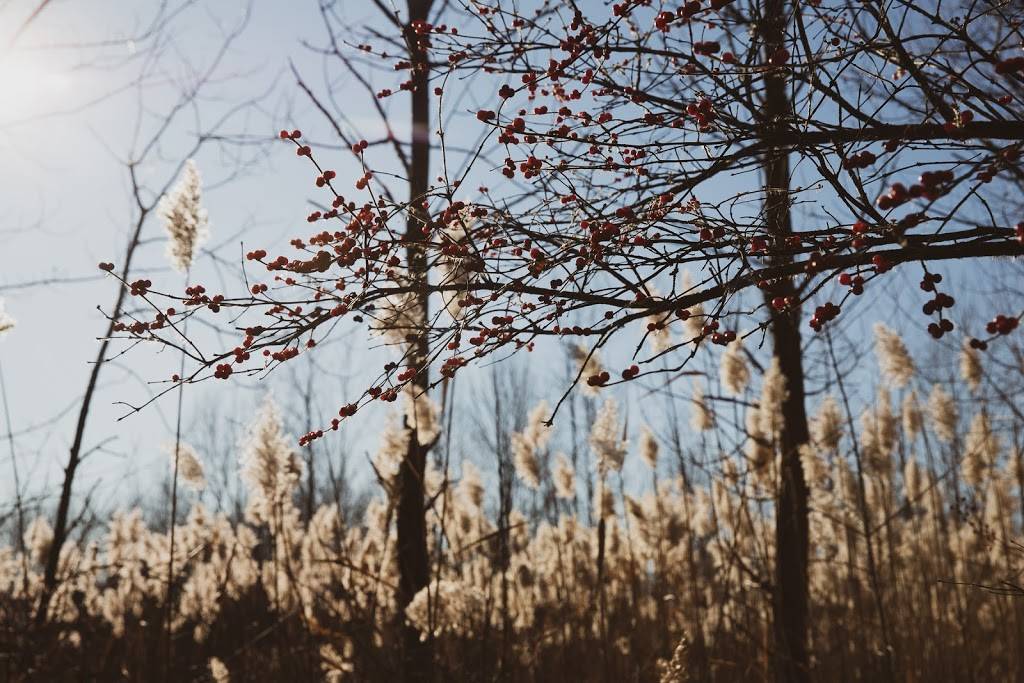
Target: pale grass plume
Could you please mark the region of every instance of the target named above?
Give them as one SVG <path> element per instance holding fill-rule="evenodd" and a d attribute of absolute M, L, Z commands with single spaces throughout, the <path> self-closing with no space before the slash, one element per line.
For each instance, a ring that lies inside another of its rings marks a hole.
<path fill-rule="evenodd" d="M 977 392 L 980 387 L 983 374 L 981 361 L 978 352 L 965 343 L 960 352 L 959 363 L 960 375 L 969 388 L 973 392 Z"/>
<path fill-rule="evenodd" d="M 921 431 L 923 427 L 923 417 L 916 392 L 912 390 L 904 396 L 901 408 L 901 413 L 903 429 L 908 439 L 913 440 Z"/>
<path fill-rule="evenodd" d="M 211 679 L 216 683 L 230 683 L 230 674 L 228 669 L 224 663 L 217 657 L 211 657 L 208 662 L 208 666 Z"/>
<path fill-rule="evenodd" d="M 320 647 L 319 652 L 321 663 L 321 669 L 324 673 L 326 682 L 335 683 L 344 680 L 347 675 L 352 673 L 355 669 L 353 662 L 354 648 L 351 640 L 346 639 L 340 651 L 332 643 L 326 643 Z"/>
<path fill-rule="evenodd" d="M 767 436 L 775 436 L 782 432 L 783 423 L 782 406 L 788 395 L 785 378 L 781 370 L 778 359 L 773 357 L 768 369 L 763 378 L 760 398 L 757 411 L 759 417 L 761 433 Z"/>
<path fill-rule="evenodd" d="M 468 287 L 472 280 L 471 259 L 476 257 L 471 253 L 467 255 L 443 252 L 438 261 L 438 270 L 440 274 L 439 285 L 454 286 L 460 288 L 453 291 L 445 291 L 440 294 L 446 311 L 454 319 L 459 319 L 463 310 L 458 302 L 466 296 Z M 468 234 L 472 232 L 479 220 L 472 215 L 473 207 L 467 206 L 446 226 L 443 235 L 447 243 L 458 245 L 465 243 Z"/>
<path fill-rule="evenodd" d="M 915 458 L 912 456 L 907 459 L 903 473 L 904 494 L 907 501 L 918 501 L 923 495 L 925 482 L 922 471 Z"/>
<path fill-rule="evenodd" d="M 951 395 L 939 385 L 935 384 L 932 389 L 928 401 L 929 416 L 936 435 L 942 442 L 950 443 L 955 438 L 958 418 L 956 406 Z"/>
<path fill-rule="evenodd" d="M 208 237 L 208 218 L 206 209 L 202 205 L 202 190 L 200 174 L 194 160 L 188 159 L 185 164 L 181 175 L 177 183 L 169 193 L 161 198 L 157 210 L 164 222 L 164 227 L 169 239 L 167 254 L 171 265 L 182 273 L 188 271 L 194 260 L 196 252 Z"/>
<path fill-rule="evenodd" d="M 701 336 L 704 323 L 705 323 L 705 311 L 702 304 L 698 303 L 688 309 L 687 308 L 688 316 L 685 322 L 685 336 L 687 342 L 695 340 Z M 689 271 L 684 271 L 681 284 L 681 289 L 684 294 L 690 293 L 695 287 L 692 276 Z"/>
<path fill-rule="evenodd" d="M 613 399 L 608 397 L 601 407 L 591 428 L 589 439 L 590 444 L 598 460 L 599 472 L 619 471 L 622 467 L 628 448 L 626 440 L 622 438 L 619 420 L 617 402 Z"/>
<path fill-rule="evenodd" d="M 550 410 L 546 401 L 541 401 L 529 414 L 525 428 L 520 432 L 512 434 L 513 464 L 518 475 L 529 488 L 536 490 L 540 487 L 541 469 L 540 454 L 545 448 L 550 437 L 550 427 L 544 423 Z"/>
<path fill-rule="evenodd" d="M 195 491 L 201 491 L 205 488 L 206 482 L 204 469 L 201 461 L 196 451 L 189 444 L 182 442 L 176 445 L 172 442 L 164 448 L 168 455 L 172 472 L 174 467 L 176 451 L 177 455 L 178 474 L 183 482 Z"/>
<path fill-rule="evenodd" d="M 876 323 L 874 328 L 875 340 L 875 349 L 883 376 L 897 388 L 905 387 L 913 377 L 915 370 L 914 364 L 900 336 L 882 323 Z"/>
<path fill-rule="evenodd" d="M 885 473 L 891 470 L 893 450 L 895 446 L 897 435 L 897 422 L 892 410 L 888 391 L 881 389 L 874 406 L 865 410 L 861 417 L 861 449 L 867 467 L 876 473 Z"/>
<path fill-rule="evenodd" d="M 475 510 L 480 511 L 483 507 L 485 489 L 481 478 L 479 469 L 469 459 L 462 462 L 462 475 L 458 487 L 460 493 L 464 498 Z"/>
<path fill-rule="evenodd" d="M 571 500 L 575 498 L 576 492 L 576 488 L 575 471 L 571 463 L 564 453 L 559 452 L 555 458 L 555 464 L 553 474 L 553 480 L 556 496 L 561 499 L 566 500 Z"/>
<path fill-rule="evenodd" d="M 577 365 L 577 373 L 580 373 L 582 381 L 580 385 L 584 394 L 590 396 L 596 396 L 599 392 L 599 387 L 593 385 L 587 384 L 586 379 L 592 376 L 600 374 L 604 369 L 600 359 L 600 355 L 596 350 L 592 352 L 585 347 L 574 343 L 570 348 L 570 352 L 573 359 Z"/>
<path fill-rule="evenodd" d="M 980 412 L 973 418 L 965 440 L 965 451 L 962 464 L 963 478 L 969 484 L 976 487 L 980 486 L 985 480 L 988 473 L 998 458 L 1001 448 L 1000 440 L 991 427 L 989 419 L 985 412 Z"/>
<path fill-rule="evenodd" d="M 713 428 L 714 424 L 713 415 L 706 402 L 703 389 L 699 384 L 694 384 L 691 397 L 691 416 L 690 423 L 692 428 L 697 431 L 707 431 Z"/>
<path fill-rule="evenodd" d="M 720 374 L 723 386 L 728 394 L 735 396 L 741 396 L 750 382 L 750 370 L 743 349 L 742 342 L 739 338 L 727 345 L 721 357 L 720 366 Z"/>
<path fill-rule="evenodd" d="M 374 320 L 370 326 L 374 333 L 383 337 L 386 343 L 399 347 L 403 352 L 415 356 L 415 347 L 413 343 L 426 323 L 426 312 L 420 297 L 414 290 L 400 293 L 390 294 L 378 302 Z M 391 280 L 395 287 L 413 290 L 416 284 L 415 280 L 403 269 L 393 267 Z"/>
<path fill-rule="evenodd" d="M 408 623 L 419 631 L 421 640 L 425 641 L 432 637 L 436 638 L 445 633 L 466 637 L 473 635 L 475 623 L 479 622 L 482 616 L 485 599 L 481 591 L 475 586 L 460 581 L 441 579 L 431 583 L 417 593 L 404 612 Z"/>
<path fill-rule="evenodd" d="M 418 442 L 422 444 L 429 444 L 439 435 L 441 428 L 441 410 L 437 403 L 425 392 L 412 384 L 407 384 L 403 391 L 406 424 L 416 432 Z"/>
<path fill-rule="evenodd" d="M 378 474 L 386 484 L 390 482 L 398 475 L 402 461 L 406 457 L 411 437 L 411 431 L 399 423 L 393 415 L 389 415 L 381 432 L 379 446 L 373 458 L 373 464 Z"/>
<path fill-rule="evenodd" d="M 652 470 L 657 469 L 659 450 L 659 445 L 657 440 L 650 428 L 645 425 L 641 432 L 639 440 L 639 449 L 641 457 L 644 461 Z"/>
<path fill-rule="evenodd" d="M 831 452 L 837 451 L 844 432 L 844 418 L 834 397 L 828 394 L 822 402 L 810 426 L 813 440 L 819 447 Z"/>
<path fill-rule="evenodd" d="M 240 459 L 242 478 L 247 486 L 254 515 L 263 521 L 268 521 L 273 517 L 275 507 L 289 499 L 302 472 L 302 464 L 292 448 L 290 439 L 284 435 L 282 420 L 277 406 L 268 396 L 257 412 L 248 430 L 249 436 L 244 442 Z"/>

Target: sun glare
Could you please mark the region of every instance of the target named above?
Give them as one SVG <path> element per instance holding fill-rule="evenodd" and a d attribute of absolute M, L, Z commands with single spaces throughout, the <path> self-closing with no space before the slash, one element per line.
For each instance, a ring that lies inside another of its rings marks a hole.
<path fill-rule="evenodd" d="M 73 79 L 68 73 L 60 71 L 44 61 L 27 56 L 13 56 L 5 59 L 0 58 L 0 115 L 0 121 L 9 121 L 21 119 L 39 114 L 60 104 L 62 98 L 70 91 Z"/>

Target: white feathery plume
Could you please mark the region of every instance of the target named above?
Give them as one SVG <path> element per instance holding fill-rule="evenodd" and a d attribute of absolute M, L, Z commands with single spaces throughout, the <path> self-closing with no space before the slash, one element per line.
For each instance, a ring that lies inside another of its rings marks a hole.
<path fill-rule="evenodd" d="M 268 396 L 248 429 L 249 436 L 243 445 L 240 460 L 242 477 L 248 488 L 254 513 L 265 522 L 272 518 L 274 506 L 282 502 L 290 496 L 302 472 L 302 464 L 292 449 L 290 440 L 284 435 L 282 422 L 277 406 Z"/>
<path fill-rule="evenodd" d="M 908 439 L 913 439 L 921 432 L 923 425 L 923 418 L 916 392 L 912 390 L 904 397 L 901 408 L 903 429 Z"/>
<path fill-rule="evenodd" d="M 599 387 L 593 385 L 587 384 L 585 380 L 591 376 L 598 375 L 603 371 L 599 353 L 595 351 L 592 353 L 584 347 L 578 344 L 574 344 L 569 348 L 573 359 L 577 364 L 577 373 L 582 369 L 581 376 L 584 381 L 580 384 L 585 395 L 596 396 L 599 392 Z"/>
<path fill-rule="evenodd" d="M 701 336 L 705 319 L 705 312 L 702 304 L 699 303 L 687 309 L 690 316 L 686 319 L 685 326 L 685 333 L 686 341 L 691 341 Z M 689 271 L 684 271 L 682 278 L 681 287 L 684 294 L 688 293 L 695 288 L 692 277 Z"/>
<path fill-rule="evenodd" d="M 184 165 L 182 174 L 174 188 L 159 201 L 158 214 L 164 219 L 164 226 L 169 238 L 167 254 L 172 266 L 182 272 L 187 271 L 193 262 L 197 250 L 208 238 L 208 222 L 207 211 L 202 205 L 201 177 L 194 160 L 190 159 Z"/>
<path fill-rule="evenodd" d="M 462 475 L 458 486 L 460 494 L 477 510 L 481 510 L 483 506 L 484 496 L 484 489 L 479 470 L 470 460 L 464 460 L 462 464 Z"/>
<path fill-rule="evenodd" d="M 590 444 L 598 459 L 598 468 L 601 473 L 621 470 L 627 451 L 627 442 L 621 438 L 620 431 L 617 405 L 614 399 L 608 398 L 603 404 L 599 411 L 591 428 L 589 438 Z"/>
<path fill-rule="evenodd" d="M 750 371 L 743 351 L 742 342 L 739 338 L 727 345 L 722 355 L 720 365 L 720 374 L 724 388 L 729 395 L 738 396 L 744 392 L 750 380 Z"/>
<path fill-rule="evenodd" d="M 653 433 L 648 426 L 645 425 L 641 432 L 639 442 L 639 448 L 641 457 L 652 470 L 657 468 L 659 452 L 659 445 Z"/>
<path fill-rule="evenodd" d="M 781 433 L 783 425 L 782 405 L 788 395 L 785 379 L 781 370 L 778 359 L 773 357 L 770 365 L 762 380 L 761 394 L 757 410 L 760 422 L 760 432 L 766 436 L 772 437 Z"/>
<path fill-rule="evenodd" d="M 705 401 L 703 389 L 699 384 L 694 384 L 691 397 L 691 425 L 694 430 L 699 431 L 706 431 L 712 429 L 714 423 L 712 414 Z"/>
<path fill-rule="evenodd" d="M 881 323 L 875 323 L 874 332 L 876 341 L 875 349 L 883 375 L 897 388 L 903 388 L 912 378 L 915 371 L 914 364 L 902 340 L 898 334 Z"/>
<path fill-rule="evenodd" d="M 212 680 L 216 683 L 230 683 L 230 673 L 226 666 L 221 660 L 216 657 L 211 657 L 208 662 L 208 666 Z"/>
<path fill-rule="evenodd" d="M 549 408 L 546 401 L 541 401 L 529 414 L 526 426 L 523 431 L 512 434 L 513 463 L 517 473 L 527 486 L 535 490 L 540 486 L 541 465 L 538 455 L 545 447 L 551 435 L 550 427 L 544 424 Z"/>
<path fill-rule="evenodd" d="M 576 494 L 576 489 L 575 472 L 573 467 L 568 458 L 562 453 L 557 453 L 555 460 L 555 465 L 553 475 L 553 480 L 556 496 L 561 499 L 570 500 L 574 498 Z"/>
<path fill-rule="evenodd" d="M 178 472 L 183 482 L 195 490 L 200 492 L 205 486 L 205 475 L 203 466 L 196 451 L 189 445 L 183 442 L 177 445 Z M 175 444 L 171 443 L 164 447 L 170 458 L 170 465 L 173 471 L 175 456 Z"/>
<path fill-rule="evenodd" d="M 930 392 L 928 403 L 929 414 L 937 437 L 942 441 L 947 443 L 952 442 L 955 436 L 958 418 L 955 404 L 952 397 L 939 385 L 935 384 Z"/>
<path fill-rule="evenodd" d="M 992 430 L 987 415 L 983 412 L 975 415 L 972 421 L 965 440 L 965 451 L 962 468 L 964 481 L 976 487 L 983 483 L 987 472 L 995 463 L 1002 447 L 999 438 Z"/>
<path fill-rule="evenodd" d="M 831 452 L 837 451 L 843 432 L 844 420 L 837 403 L 832 396 L 828 395 L 822 402 L 817 413 L 810 426 L 814 442 L 820 447 Z"/>
<path fill-rule="evenodd" d="M 977 392 L 981 384 L 982 374 L 982 367 L 979 355 L 976 350 L 965 344 L 961 350 L 959 361 L 959 366 L 961 378 L 965 381 L 972 392 Z"/>

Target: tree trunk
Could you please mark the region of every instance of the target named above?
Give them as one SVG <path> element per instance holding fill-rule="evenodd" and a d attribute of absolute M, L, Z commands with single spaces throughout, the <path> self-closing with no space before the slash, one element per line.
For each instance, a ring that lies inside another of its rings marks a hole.
<path fill-rule="evenodd" d="M 65 468 L 61 492 L 53 526 L 53 540 L 47 554 L 42 588 L 36 614 L 36 624 L 41 625 L 45 623 L 50 600 L 56 587 L 60 553 L 69 533 L 68 523 L 75 476 L 80 463 L 86 427 L 91 405 L 114 330 L 114 326 L 121 315 L 128 289 L 121 285 L 104 335 L 89 375 L 77 418 L 74 436 Z M 141 207 L 124 255 L 124 261 L 120 275 L 122 280 L 128 280 L 134 255 L 140 239 L 142 228 L 148 215 L 149 209 Z M 134 167 L 131 167 L 132 180 L 135 187 Z"/>
<path fill-rule="evenodd" d="M 786 383 L 787 395 L 781 407 L 783 425 L 778 444 L 781 452 L 779 492 L 776 507 L 776 555 L 773 588 L 774 667 L 777 681 L 809 681 L 807 636 L 809 603 L 808 576 L 809 532 L 808 525 L 808 492 L 800 458 L 800 447 L 809 441 L 799 324 L 801 317 L 800 306 L 792 306 L 778 312 L 771 303 L 778 297 L 796 301 L 797 290 L 791 279 L 783 277 L 765 289 L 765 299 L 772 316 L 773 353 Z M 776 248 L 785 248 L 785 240 L 792 232 L 789 192 L 790 174 L 788 153 L 770 148 L 765 157 L 765 215 L 768 231 Z M 786 69 L 780 69 L 766 77 L 763 130 L 767 139 L 779 139 L 778 122 L 789 114 L 790 104 L 786 89 Z M 785 46 L 786 0 L 765 0 L 760 27 L 766 58 Z M 773 260 L 778 264 L 786 262 L 790 256 L 776 255 Z"/>
<path fill-rule="evenodd" d="M 415 393 L 426 392 L 429 386 L 428 357 L 428 338 L 425 331 L 428 321 L 428 268 L 426 254 L 421 244 L 424 240 L 423 227 L 427 221 L 427 216 L 421 205 L 427 194 L 430 177 L 429 112 L 429 63 L 426 49 L 412 26 L 413 22 L 427 20 L 432 0 L 408 0 L 408 21 L 403 30 L 412 66 L 412 88 L 408 223 L 405 235 L 409 276 L 419 290 L 416 305 L 421 317 L 412 345 L 412 362 L 419 370 L 413 381 Z M 400 468 L 399 496 L 397 519 L 399 582 L 398 606 L 403 636 L 402 678 L 407 681 L 433 681 L 433 648 L 429 637 L 421 642 L 420 633 L 405 622 L 404 611 L 417 593 L 429 585 L 430 571 L 426 533 L 424 475 L 429 444 L 422 443 L 418 432 L 414 428 L 405 459 Z"/>

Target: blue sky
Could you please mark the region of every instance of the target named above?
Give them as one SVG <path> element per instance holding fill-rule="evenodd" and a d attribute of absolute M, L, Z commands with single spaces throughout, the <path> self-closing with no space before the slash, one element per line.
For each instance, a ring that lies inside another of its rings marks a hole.
<path fill-rule="evenodd" d="M 159 3 L 92 0 L 87 3 L 53 2 L 0 59 L 0 154 L 0 293 L 19 326 L 0 343 L 0 357 L 11 402 L 12 423 L 17 443 L 23 479 L 31 479 L 33 490 L 54 490 L 72 436 L 74 415 L 105 321 L 96 306 L 111 306 L 117 283 L 98 277 L 97 262 L 119 260 L 127 235 L 137 217 L 124 160 L 132 157 L 185 87 L 210 65 L 228 32 L 241 24 L 245 2 L 197 2 L 176 16 L 158 39 L 144 37 Z M 229 120 L 222 132 L 268 140 L 278 125 L 310 118 L 306 101 L 297 97 L 287 70 L 289 59 L 316 84 L 322 83 L 322 62 L 300 43 L 324 38 L 315 3 L 287 3 L 259 0 L 195 109 L 180 116 L 137 173 L 149 196 L 167 182 L 195 130 L 256 93 L 260 102 Z M 278 146 L 209 147 L 196 155 L 208 189 L 206 199 L 212 226 L 210 245 L 224 244 L 220 268 L 209 258 L 201 259 L 193 280 L 238 288 L 234 273 L 242 233 L 247 244 L 283 245 L 291 235 L 305 232 L 301 222 L 312 194 L 308 168 Z M 78 491 L 87 490 L 96 479 L 144 488 L 165 465 L 159 444 L 173 437 L 173 402 L 164 401 L 120 423 L 114 421 L 126 412 L 115 401 L 136 403 L 148 396 L 147 381 L 166 378 L 171 357 L 142 349 L 105 368 L 87 432 L 86 449 L 104 446 L 88 459 Z M 160 225 L 147 222 L 138 267 L 156 282 L 182 288 L 166 265 Z M 212 396 L 207 386 L 188 389 L 186 425 L 193 411 L 208 409 L 211 401 L 225 403 L 225 386 Z M 0 7 L 0 27 L 18 26 L 35 2 L 13 2 Z M 266 388 L 241 393 L 240 404 L 253 403 Z M 45 286 L 19 286 L 53 278 L 59 281 Z M 356 109 L 348 114 L 360 123 L 365 113 Z M 10 493 L 7 475 L 0 490 Z M 145 83 L 133 83 L 145 69 Z M 43 424 L 63 413 L 55 424 Z"/>

